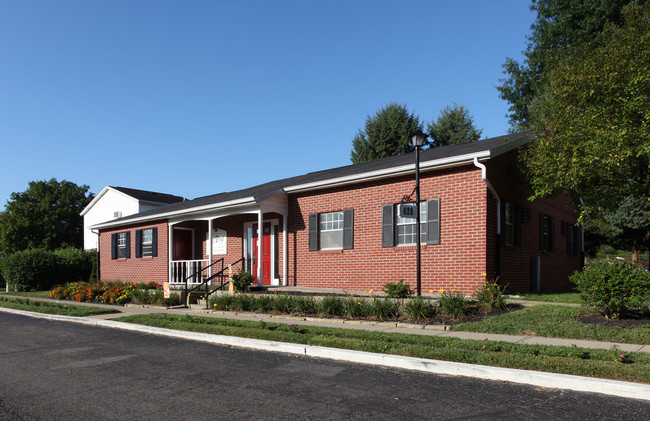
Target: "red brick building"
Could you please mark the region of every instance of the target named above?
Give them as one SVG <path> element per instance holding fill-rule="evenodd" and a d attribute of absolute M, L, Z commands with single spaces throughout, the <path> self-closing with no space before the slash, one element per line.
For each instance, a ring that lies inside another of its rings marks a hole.
<path fill-rule="evenodd" d="M 246 189 L 189 200 L 96 225 L 99 234 L 100 272 L 102 280 L 149 281 L 179 283 L 189 274 L 216 261 L 204 274 L 229 266 L 250 271 L 261 285 L 279 285 L 366 290 L 380 290 L 385 283 L 402 279 L 414 286 L 416 281 L 416 220 L 400 217 L 400 200 L 414 188 L 414 155 L 402 155 L 271 182 Z M 453 286 L 470 293 L 483 279 L 483 273 L 508 285 L 511 291 L 557 288 L 568 285 L 568 276 L 581 267 L 582 231 L 576 224 L 577 216 L 571 198 L 562 196 L 529 201 L 530 192 L 517 168 L 518 152 L 531 140 L 526 133 L 421 151 L 420 159 L 421 187 L 421 256 L 422 292 Z M 262 240 L 257 242 L 259 225 Z"/>

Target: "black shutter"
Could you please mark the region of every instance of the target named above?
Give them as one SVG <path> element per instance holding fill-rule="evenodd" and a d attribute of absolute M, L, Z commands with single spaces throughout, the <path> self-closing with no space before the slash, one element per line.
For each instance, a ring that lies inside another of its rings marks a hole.
<path fill-rule="evenodd" d="M 516 205 L 514 219 L 514 235 L 515 239 L 514 241 L 516 246 L 521 246 L 522 233 L 523 208 L 524 207 L 520 205 Z"/>
<path fill-rule="evenodd" d="M 141 258 L 142 256 L 142 230 L 136 230 L 135 233 L 135 257 L 137 258 Z"/>
<path fill-rule="evenodd" d="M 152 228 L 152 257 L 157 257 L 157 240 L 158 242 L 157 233 L 157 227 L 153 227 L 155 228 Z"/>
<path fill-rule="evenodd" d="M 540 212 L 539 217 L 539 249 L 544 252 L 544 242 L 545 244 L 544 237 L 544 214 Z"/>
<path fill-rule="evenodd" d="M 126 257 L 127 259 L 131 257 L 130 254 L 130 243 L 131 245 L 130 238 L 130 232 L 128 231 L 124 234 L 126 234 Z"/>
<path fill-rule="evenodd" d="M 113 233 L 112 235 L 111 233 L 111 257 L 113 260 L 117 259 L 117 234 Z"/>
<path fill-rule="evenodd" d="M 382 205 L 382 247 L 394 247 L 394 224 L 393 220 L 394 204 Z"/>
<path fill-rule="evenodd" d="M 441 227 L 440 208 L 440 199 L 431 199 L 427 201 L 427 236 L 428 238 L 426 243 L 429 244 L 440 245 L 440 231 Z"/>
<path fill-rule="evenodd" d="M 309 235 L 309 251 L 318 251 L 318 214 L 314 213 L 309 215 L 309 225 L 308 229 Z"/>
<path fill-rule="evenodd" d="M 354 228 L 354 209 L 348 209 L 343 211 L 343 250 L 353 249 L 354 241 L 354 234 L 353 236 Z"/>
<path fill-rule="evenodd" d="M 549 216 L 548 218 L 549 224 L 549 231 L 548 229 L 549 235 L 549 240 L 548 238 L 549 244 L 549 251 L 554 251 L 554 242 L 555 238 L 554 229 L 555 225 L 554 222 L 554 218 Z"/>

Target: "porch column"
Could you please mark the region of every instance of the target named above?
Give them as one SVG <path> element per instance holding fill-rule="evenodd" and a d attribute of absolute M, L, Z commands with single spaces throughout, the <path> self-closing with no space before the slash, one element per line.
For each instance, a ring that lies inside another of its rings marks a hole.
<path fill-rule="evenodd" d="M 168 282 L 172 283 L 172 262 L 171 264 L 173 257 L 173 226 L 170 224 L 168 224 Z"/>
<path fill-rule="evenodd" d="M 287 216 L 283 214 L 283 246 L 282 244 L 283 250 L 283 278 L 282 285 L 287 287 L 288 283 L 288 259 L 287 255 L 288 249 L 288 241 L 287 234 L 288 228 Z"/>
<path fill-rule="evenodd" d="M 207 249 L 208 257 L 208 265 L 212 265 L 213 247 L 213 220 L 209 218 L 208 223 L 208 245 Z M 212 276 L 212 266 L 210 266 L 208 270 L 208 277 Z"/>
<path fill-rule="evenodd" d="M 257 257 L 258 255 L 257 262 L 257 280 L 258 286 L 262 286 L 263 281 L 262 266 L 263 246 L 262 248 L 263 240 L 262 242 L 263 236 L 263 217 L 261 208 L 258 212 L 258 222 L 257 243 L 258 241 L 257 250 L 258 248 Z"/>

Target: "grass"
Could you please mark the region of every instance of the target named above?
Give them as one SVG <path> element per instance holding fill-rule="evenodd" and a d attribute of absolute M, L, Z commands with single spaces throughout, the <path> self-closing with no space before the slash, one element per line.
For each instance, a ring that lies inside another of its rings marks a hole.
<path fill-rule="evenodd" d="M 5 294 L 15 296 L 22 296 L 36 298 L 48 298 L 49 296 L 49 291 L 47 290 L 45 291 L 12 291 L 8 292 L 8 293 L 4 291 L 0 292 L 0 295 Z"/>
<path fill-rule="evenodd" d="M 33 301 L 29 299 L 0 297 L 0 307 L 50 314 L 80 317 L 102 314 L 115 313 L 119 313 L 119 309 L 110 309 L 88 306 L 79 306 L 43 301 Z"/>
<path fill-rule="evenodd" d="M 563 303 L 570 303 L 579 304 L 581 303 L 580 294 L 572 289 L 565 289 L 561 290 L 553 290 L 541 292 L 530 292 L 517 294 L 523 296 L 525 300 L 532 301 L 550 302 Z"/>
<path fill-rule="evenodd" d="M 650 355 L 643 353 L 630 353 L 621 358 L 619 350 L 587 350 L 583 348 L 516 344 L 501 342 L 466 340 L 409 334 L 378 332 L 337 328 L 236 320 L 180 315 L 154 314 L 121 317 L 119 321 L 180 330 L 303 344 L 449 361 L 578 375 L 644 383 L 650 383 Z"/>
<path fill-rule="evenodd" d="M 454 326 L 454 330 L 499 334 L 522 335 L 577 339 L 586 339 L 612 342 L 642 344 L 646 345 L 650 344 L 650 323 L 640 327 L 623 329 L 619 327 L 591 325 L 581 323 L 576 319 L 581 315 L 591 313 L 583 307 L 571 307 L 551 305 L 538 305 L 521 310 L 486 319 L 479 322 L 458 324 Z"/>

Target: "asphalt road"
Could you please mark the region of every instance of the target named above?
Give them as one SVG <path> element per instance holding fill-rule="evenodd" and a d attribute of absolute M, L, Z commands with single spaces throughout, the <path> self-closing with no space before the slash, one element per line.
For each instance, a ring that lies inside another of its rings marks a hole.
<path fill-rule="evenodd" d="M 0 312 L 0 420 L 94 420 L 313 419 L 554 419 L 650 420 L 650 403 L 601 395 L 553 390 L 459 377 L 441 376 L 273 353 L 230 348 L 120 330 L 38 319 Z"/>

